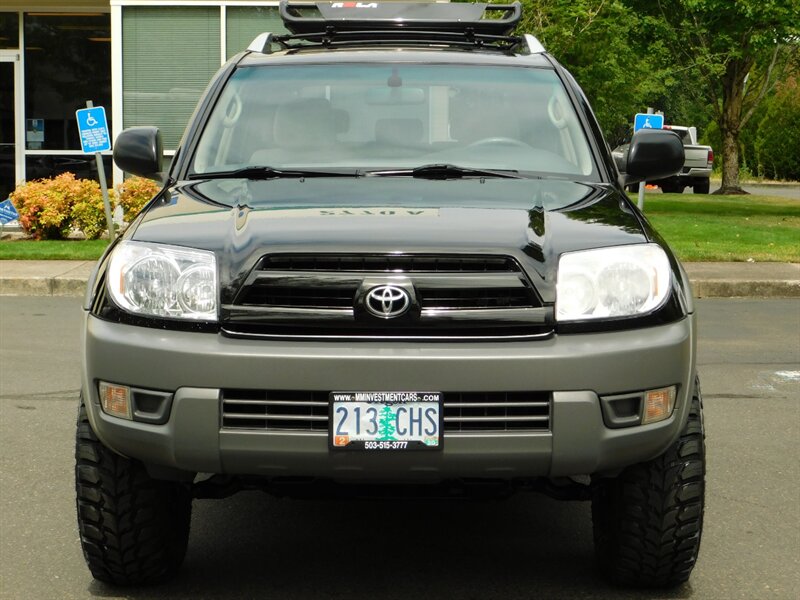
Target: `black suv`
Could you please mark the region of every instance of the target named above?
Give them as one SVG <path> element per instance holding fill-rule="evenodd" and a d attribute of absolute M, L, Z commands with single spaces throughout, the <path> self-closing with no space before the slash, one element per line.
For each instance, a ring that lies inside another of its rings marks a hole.
<path fill-rule="evenodd" d="M 202 97 L 160 191 L 99 262 L 85 301 L 84 365 L 77 437 L 76 481 L 80 535 L 87 563 L 96 578 L 119 585 L 155 581 L 174 575 L 186 554 L 192 501 L 257 488 L 278 494 L 366 494 L 395 486 L 418 493 L 535 490 L 561 498 L 591 499 L 598 561 L 607 577 L 629 585 L 672 586 L 687 580 L 697 558 L 703 517 L 705 460 L 701 399 L 695 368 L 695 314 L 686 274 L 666 244 L 622 191 L 624 184 L 671 175 L 683 165 L 683 146 L 675 133 L 645 130 L 633 137 L 624 177 L 620 176 L 587 101 L 572 76 L 530 35 L 514 36 L 520 5 L 333 3 L 280 5 L 289 35 L 264 34 L 221 68 Z M 155 128 L 133 128 L 116 139 L 114 161 L 127 172 L 155 177 L 161 169 L 161 143 Z"/>

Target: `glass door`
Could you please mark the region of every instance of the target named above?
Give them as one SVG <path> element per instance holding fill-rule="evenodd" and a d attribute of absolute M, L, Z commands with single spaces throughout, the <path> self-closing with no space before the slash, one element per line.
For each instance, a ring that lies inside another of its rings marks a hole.
<path fill-rule="evenodd" d="M 0 201 L 7 199 L 16 186 L 16 181 L 20 179 L 18 171 L 18 157 L 20 150 L 17 141 L 18 124 L 17 119 L 17 80 L 19 65 L 17 52 L 0 51 Z"/>

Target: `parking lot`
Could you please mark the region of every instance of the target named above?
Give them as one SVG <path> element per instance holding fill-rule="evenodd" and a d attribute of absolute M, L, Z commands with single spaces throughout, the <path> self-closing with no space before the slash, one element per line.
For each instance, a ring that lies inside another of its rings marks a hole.
<path fill-rule="evenodd" d="M 80 299 L 0 297 L 0 444 L 0 598 L 352 598 L 608 598 L 797 599 L 800 593 L 800 308 L 797 300 L 705 300 L 698 303 L 700 317 L 699 364 L 705 399 L 708 458 L 706 522 L 699 562 L 688 585 L 670 592 L 642 592 L 610 588 L 594 571 L 589 503 L 559 502 L 537 495 L 518 495 L 508 500 L 484 502 L 401 501 L 295 501 L 274 499 L 251 491 L 220 501 L 196 500 L 188 556 L 178 579 L 161 587 L 119 590 L 94 582 L 83 562 L 75 523 L 73 477 L 74 428 L 79 384 Z"/>

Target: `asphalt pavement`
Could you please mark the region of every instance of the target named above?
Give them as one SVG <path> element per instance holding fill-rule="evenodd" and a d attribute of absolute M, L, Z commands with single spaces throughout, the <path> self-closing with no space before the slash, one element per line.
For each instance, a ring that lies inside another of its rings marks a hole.
<path fill-rule="evenodd" d="M 517 495 L 509 500 L 489 502 L 410 502 L 402 500 L 341 502 L 279 500 L 251 491 L 223 500 L 195 501 L 188 555 L 177 580 L 161 586 L 115 589 L 94 581 L 83 563 L 75 520 L 73 460 L 80 363 L 81 301 L 74 297 L 0 297 L 0 598 L 9 600 L 267 598 L 291 600 L 327 598 L 368 599 L 605 599 L 796 600 L 800 595 L 800 363 L 800 303 L 795 299 L 715 299 L 698 301 L 699 325 L 698 362 L 704 394 L 708 457 L 705 527 L 699 561 L 689 583 L 673 591 L 643 592 L 609 587 L 594 570 L 589 503 L 559 502 L 539 495 Z"/>

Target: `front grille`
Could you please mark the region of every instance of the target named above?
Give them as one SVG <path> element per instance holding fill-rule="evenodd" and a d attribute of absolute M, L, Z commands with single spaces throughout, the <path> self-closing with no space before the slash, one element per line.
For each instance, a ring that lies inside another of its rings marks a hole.
<path fill-rule="evenodd" d="M 457 392 L 444 394 L 444 432 L 466 432 L 470 431 L 493 432 L 502 432 L 532 430 L 550 430 L 550 394 L 541 392 Z"/>
<path fill-rule="evenodd" d="M 419 301 L 422 309 L 448 310 L 453 309 L 489 309 L 515 307 L 530 307 L 532 303 L 530 288 L 523 287 L 513 288 L 507 288 L 499 287 L 486 289 L 478 288 L 427 288 L 420 285 L 417 289 Z"/>
<path fill-rule="evenodd" d="M 553 333 L 552 307 L 544 306 L 530 281 L 514 258 L 495 255 L 364 254 L 275 254 L 262 257 L 246 279 L 232 302 L 222 304 L 221 319 L 223 332 L 228 335 L 247 336 L 289 337 L 314 339 L 349 337 L 398 339 L 403 338 L 503 338 L 538 337 Z M 370 316 L 363 306 L 365 294 L 375 285 L 399 282 L 413 292 L 412 309 L 400 319 L 382 319 Z"/>
<path fill-rule="evenodd" d="M 311 391 L 256 390 L 225 389 L 222 393 L 222 425 L 223 429 L 277 431 L 328 431 L 329 392 Z M 524 392 L 444 392 L 443 397 L 444 433 L 465 432 L 507 432 L 548 431 L 550 427 L 551 394 L 546 392 Z"/>
<path fill-rule="evenodd" d="M 340 254 L 335 255 L 317 254 L 276 254 L 264 257 L 256 269 L 264 271 L 349 272 L 388 273 L 402 272 L 415 273 L 440 273 L 447 272 L 470 273 L 497 272 L 519 272 L 520 268 L 513 259 L 501 256 L 468 256 L 446 255 L 384 255 Z"/>
<path fill-rule="evenodd" d="M 305 287 L 269 283 L 265 285 L 258 284 L 251 285 L 241 299 L 241 304 L 245 306 L 254 306 L 320 309 L 343 308 L 351 308 L 357 287 L 353 286 L 341 287 Z"/>
<path fill-rule="evenodd" d="M 328 423 L 328 396 L 327 392 L 299 391 L 225 389 L 222 395 L 222 427 L 230 429 L 289 430 L 318 430 L 327 431 Z"/>

